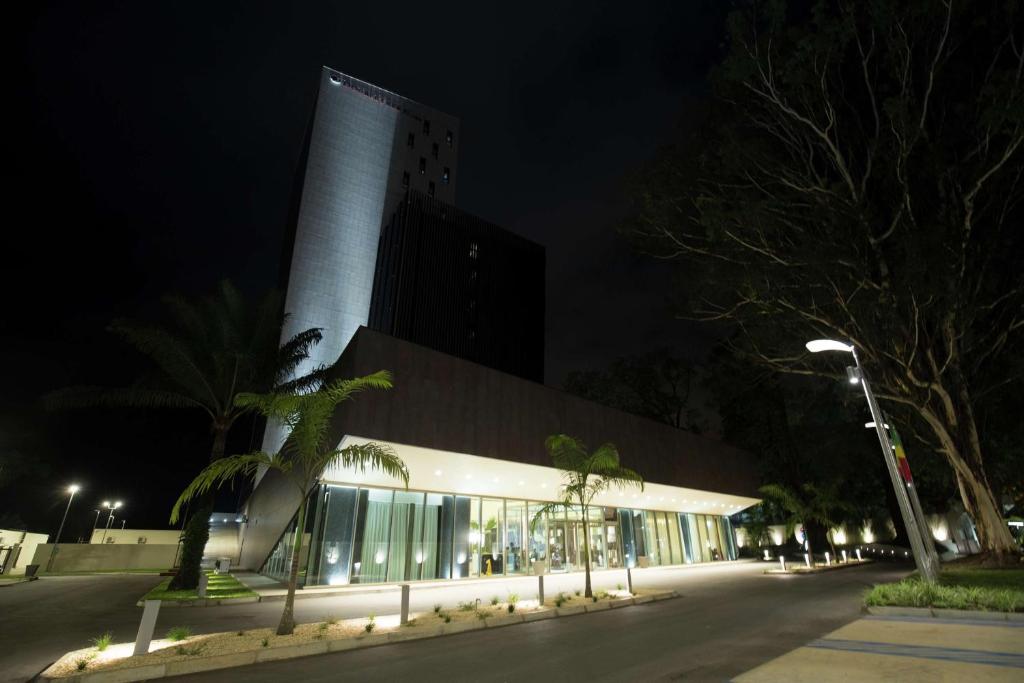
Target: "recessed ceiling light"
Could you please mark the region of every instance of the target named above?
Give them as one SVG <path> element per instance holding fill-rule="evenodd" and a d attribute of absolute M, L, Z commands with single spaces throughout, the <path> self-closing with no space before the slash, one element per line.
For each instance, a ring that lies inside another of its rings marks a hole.
<path fill-rule="evenodd" d="M 519 485 L 521 486 L 524 485 L 524 481 L 519 481 L 518 484 Z"/>
<path fill-rule="evenodd" d="M 499 478 L 498 477 L 494 477 L 493 480 L 494 483 L 498 483 L 499 482 Z"/>
<path fill-rule="evenodd" d="M 442 474 L 442 470 L 438 469 L 434 471 L 434 475 L 437 476 L 441 476 Z"/>
<path fill-rule="evenodd" d="M 467 480 L 472 478 L 472 475 L 470 474 L 466 474 L 465 477 Z"/>

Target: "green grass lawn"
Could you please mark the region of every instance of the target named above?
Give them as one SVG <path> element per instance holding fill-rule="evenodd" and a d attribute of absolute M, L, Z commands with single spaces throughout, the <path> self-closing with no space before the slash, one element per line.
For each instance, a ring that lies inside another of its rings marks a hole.
<path fill-rule="evenodd" d="M 894 583 L 875 586 L 865 594 L 865 604 L 871 606 L 901 606 L 1013 612 L 1024 612 L 1024 569 L 961 569 L 951 568 L 942 571 L 938 585 L 932 586 L 923 582 L 915 575 Z"/>
<path fill-rule="evenodd" d="M 214 599 L 255 597 L 259 594 L 252 591 L 230 574 L 215 574 L 211 571 L 206 571 L 208 582 L 206 599 Z M 187 601 L 199 599 L 196 590 L 167 590 L 172 578 L 167 578 L 143 596 L 141 600 Z"/>

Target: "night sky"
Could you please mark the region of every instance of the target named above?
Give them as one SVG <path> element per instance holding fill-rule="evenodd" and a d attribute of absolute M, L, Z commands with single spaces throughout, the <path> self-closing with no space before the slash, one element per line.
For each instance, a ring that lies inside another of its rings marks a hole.
<path fill-rule="evenodd" d="M 88 532 L 98 500 L 123 497 L 128 527 L 163 527 L 173 497 L 205 461 L 208 448 L 202 417 L 115 411 L 44 414 L 37 405 L 41 393 L 70 384 L 127 384 L 139 373 L 140 361 L 103 329 L 115 317 L 151 319 L 159 316 L 162 293 L 205 294 L 225 275 L 252 294 L 276 285 L 291 189 L 321 65 L 328 65 L 461 118 L 458 206 L 547 247 L 547 384 L 560 385 L 569 370 L 602 367 L 613 358 L 666 345 L 700 358 L 713 340 L 713 332 L 672 318 L 666 302 L 668 270 L 632 252 L 613 230 L 626 209 L 623 181 L 658 149 L 678 135 L 708 92 L 707 71 L 723 48 L 726 2 L 703 0 L 690 2 L 547 2 L 530 5 L 391 3 L 29 3 L 8 24 L 15 41 L 14 92 L 9 101 L 8 207 L 4 241 L 3 381 L 0 385 L 0 452 L 41 464 L 37 474 L 0 488 L 0 514 L 17 514 L 34 531 L 54 533 L 66 500 L 60 488 L 75 479 L 86 487 L 75 504 L 64 539 Z M 236 434 L 237 447 L 246 448 L 246 435 Z"/>

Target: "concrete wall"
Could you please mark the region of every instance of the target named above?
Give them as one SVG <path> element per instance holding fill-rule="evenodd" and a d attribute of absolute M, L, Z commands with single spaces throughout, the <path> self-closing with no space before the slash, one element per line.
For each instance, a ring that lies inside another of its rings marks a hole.
<path fill-rule="evenodd" d="M 181 530 L 137 529 L 108 529 L 104 539 L 104 529 L 97 529 L 93 531 L 90 543 L 97 544 L 103 543 L 110 544 L 154 544 L 159 545 L 178 544 Z"/>
<path fill-rule="evenodd" d="M 19 575 L 24 573 L 26 565 L 31 563 L 38 546 L 47 542 L 48 534 L 33 533 L 17 530 L 0 529 L 0 546 L 20 546 L 21 550 L 13 564 L 5 567 L 5 575 Z"/>
<path fill-rule="evenodd" d="M 83 571 L 137 569 L 169 569 L 173 565 L 178 546 L 173 544 L 61 544 L 58 548 L 51 571 Z M 45 569 L 53 544 L 41 544 L 35 551 L 33 563 L 41 565 L 41 569 Z"/>

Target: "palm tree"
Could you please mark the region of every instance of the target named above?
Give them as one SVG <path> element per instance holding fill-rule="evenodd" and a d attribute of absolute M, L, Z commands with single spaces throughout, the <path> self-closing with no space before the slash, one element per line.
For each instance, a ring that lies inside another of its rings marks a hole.
<path fill-rule="evenodd" d="M 786 524 L 786 536 L 791 535 L 798 524 L 816 523 L 822 525 L 826 530 L 826 537 L 835 558 L 836 552 L 832 536 L 832 529 L 839 524 L 839 520 L 851 507 L 839 498 L 838 487 L 833 484 L 822 487 L 807 483 L 801 486 L 800 493 L 780 484 L 768 484 L 761 487 L 760 491 L 769 500 L 777 504 L 787 513 Z M 808 553 L 813 562 L 813 552 L 809 533 L 805 533 Z"/>
<path fill-rule="evenodd" d="M 390 372 L 381 371 L 361 378 L 336 380 L 316 392 L 303 394 L 286 393 L 240 394 L 236 400 L 239 406 L 254 409 L 268 418 L 278 420 L 291 434 L 276 456 L 261 452 L 226 457 L 210 463 L 183 492 L 176 502 L 171 514 L 171 523 L 175 522 L 183 505 L 191 499 L 208 494 L 213 486 L 220 486 L 238 476 L 251 477 L 263 468 L 276 470 L 292 483 L 300 497 L 285 606 L 277 631 L 277 635 L 288 635 L 294 631 L 294 600 L 306 517 L 308 496 L 324 470 L 334 466 L 364 470 L 368 467 L 401 479 L 407 487 L 409 478 L 407 467 L 389 446 L 375 443 L 355 444 L 338 449 L 329 439 L 330 421 L 338 404 L 367 389 L 390 389 L 392 385 Z"/>
<path fill-rule="evenodd" d="M 531 526 L 535 527 L 545 513 L 559 509 L 568 509 L 576 505 L 581 506 L 585 540 L 583 544 L 585 565 L 585 597 L 592 598 L 591 575 L 589 512 L 590 505 L 595 496 L 613 487 L 637 486 L 643 491 L 644 484 L 640 475 L 632 470 L 621 466 L 617 449 L 614 444 L 608 443 L 601 445 L 592 453 L 588 453 L 585 445 L 578 439 L 562 434 L 549 436 L 545 441 L 545 446 L 555 467 L 562 471 L 565 482 L 561 490 L 562 500 L 543 506 L 533 518 Z"/>
<path fill-rule="evenodd" d="M 319 328 L 309 329 L 280 344 L 281 330 L 285 320 L 282 296 L 273 290 L 253 307 L 228 280 L 224 280 L 215 294 L 193 302 L 179 297 L 165 297 L 172 324 L 163 326 L 116 319 L 108 329 L 153 361 L 154 371 L 132 387 L 118 388 L 83 386 L 60 389 L 43 397 L 48 408 L 117 406 L 122 407 L 192 409 L 207 414 L 212 435 L 211 462 L 224 457 L 228 432 L 241 416 L 254 410 L 252 406 L 238 404 L 235 397 L 244 392 L 293 392 L 317 387 L 323 373 L 320 369 L 297 379 L 291 376 L 322 337 Z M 189 589 L 197 587 L 202 556 L 209 534 L 208 521 L 215 502 L 211 494 L 194 505 L 184 530 L 180 567 L 170 586 L 175 589 Z"/>

